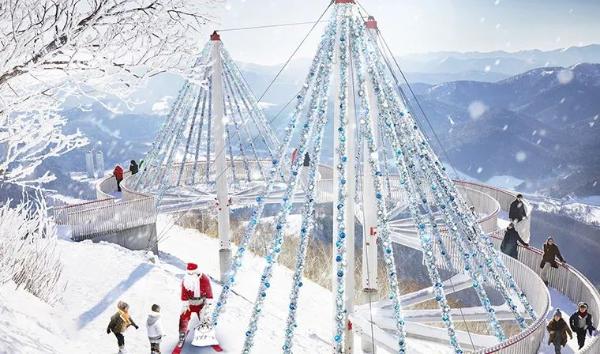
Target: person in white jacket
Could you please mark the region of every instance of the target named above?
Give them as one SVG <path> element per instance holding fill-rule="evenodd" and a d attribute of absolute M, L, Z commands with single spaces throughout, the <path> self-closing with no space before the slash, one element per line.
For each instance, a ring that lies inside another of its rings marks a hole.
<path fill-rule="evenodd" d="M 152 304 L 151 312 L 148 316 L 147 321 L 147 328 L 148 336 L 150 343 L 151 350 L 151 354 L 160 354 L 160 343 L 163 336 L 163 332 L 160 317 L 160 306 L 156 304 Z"/>

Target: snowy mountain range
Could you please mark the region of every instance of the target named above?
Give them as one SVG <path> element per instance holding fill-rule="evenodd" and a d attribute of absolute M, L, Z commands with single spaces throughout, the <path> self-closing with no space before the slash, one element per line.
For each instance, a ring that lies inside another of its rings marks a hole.
<path fill-rule="evenodd" d="M 467 176 L 485 182 L 498 180 L 498 176 L 509 176 L 513 186 L 529 192 L 541 192 L 560 197 L 569 194 L 581 196 L 600 195 L 600 186 L 596 181 L 600 164 L 600 158 L 597 153 L 600 143 L 597 139 L 600 109 L 600 64 L 574 64 L 577 60 L 588 60 L 600 63 L 600 44 L 590 46 L 545 52 L 536 50 L 512 53 L 501 52 L 481 53 L 439 53 L 406 56 L 400 59 L 430 64 L 427 70 L 436 75 L 443 71 L 458 73 L 469 80 L 452 81 L 436 84 L 413 82 L 412 87 L 452 163 L 456 168 Z M 157 133 L 164 116 L 182 82 L 181 77 L 166 74 L 158 76 L 134 98 L 141 103 L 131 112 L 109 99 L 106 105 L 74 101 L 67 104 L 64 113 L 68 120 L 67 131 L 72 132 L 79 128 L 90 139 L 91 147 L 100 148 L 104 151 L 107 169 L 116 163 L 126 164 L 131 159 L 140 159 Z M 292 61 L 263 99 L 265 111 L 272 118 L 295 94 L 306 72 L 307 60 Z M 495 82 L 476 81 L 478 75 L 470 75 L 473 63 L 495 62 L 499 59 L 503 62 L 522 62 L 502 69 L 504 74 L 538 64 L 555 63 L 574 63 L 566 67 L 545 67 L 529 70 Z M 260 96 L 280 67 L 238 63 L 256 96 Z M 84 151 L 74 151 L 57 161 L 49 160 L 42 166 L 59 174 L 69 171 L 84 171 Z M 287 115 L 283 114 L 272 123 L 276 131 L 285 124 Z M 68 185 L 81 196 L 85 196 L 85 185 L 79 186 L 75 183 Z M 432 135 L 418 109 L 414 111 L 428 134 Z M 441 157 L 446 155 L 432 136 L 434 147 Z M 436 62 L 445 65 L 443 70 L 432 66 Z M 110 111 L 106 106 L 116 107 L 123 112 Z M 53 189 L 62 190 L 64 186 L 52 185 Z M 451 66 L 445 58 L 460 64 Z M 331 144 L 326 141 L 324 151 Z"/>
<path fill-rule="evenodd" d="M 540 67 L 555 67 L 560 66 L 565 67 L 580 63 L 600 63 L 600 45 L 593 44 L 586 46 L 565 48 L 546 51 L 536 50 L 526 50 L 514 52 L 499 51 L 487 52 L 468 52 L 464 53 L 456 52 L 442 52 L 404 55 L 398 58 L 401 67 L 410 74 L 409 79 L 420 82 L 435 83 L 431 80 L 422 80 L 429 74 L 445 74 L 449 76 L 454 73 L 457 77 L 445 81 L 464 80 L 494 81 Z M 459 75 L 463 75 L 462 79 Z"/>
<path fill-rule="evenodd" d="M 558 67 L 534 69 L 495 83 L 487 83 L 472 81 L 458 81 L 422 88 L 417 95 L 436 132 L 455 167 L 484 181 L 496 175 L 511 175 L 525 180 L 525 190 L 537 190 L 560 196 L 572 193 L 579 195 L 594 195 L 600 193 L 600 187 L 596 181 L 600 167 L 600 158 L 591 152 L 600 150 L 598 119 L 600 112 L 600 64 L 579 64 L 566 68 Z"/>

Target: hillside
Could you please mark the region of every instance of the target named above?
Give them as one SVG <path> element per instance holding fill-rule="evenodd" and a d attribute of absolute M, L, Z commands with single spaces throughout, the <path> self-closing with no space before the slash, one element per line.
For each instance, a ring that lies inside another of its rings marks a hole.
<path fill-rule="evenodd" d="M 142 251 L 130 251 L 115 245 L 106 243 L 94 244 L 90 242 L 75 243 L 65 240 L 58 241 L 64 265 L 63 275 L 68 282 L 63 299 L 57 306 L 50 307 L 31 295 L 8 285 L 0 287 L 0 334 L 3 339 L 0 345 L 0 354 L 55 354 L 72 353 L 103 354 L 116 352 L 116 339 L 105 332 L 109 317 L 114 313 L 117 300 L 127 301 L 131 306 L 131 315 L 141 327 L 138 331 L 132 328 L 126 334 L 127 347 L 131 353 L 147 352 L 148 346 L 144 323 L 151 305 L 158 302 L 162 308 L 162 320 L 167 336 L 162 348 L 166 354 L 177 340 L 177 326 L 180 307 L 179 286 L 186 262 L 193 261 L 199 264 L 200 268 L 213 277 L 218 275 L 218 240 L 202 235 L 196 231 L 174 226 L 172 220 L 161 218 L 158 226 L 161 254 L 156 264 Z M 226 353 L 239 353 L 264 262 L 264 260 L 248 254 L 235 289 L 221 318 L 217 333 Z M 332 293 L 306 279 L 300 298 L 295 353 L 324 353 L 330 351 L 329 339 L 331 331 L 331 320 L 314 321 L 331 311 Z M 292 272 L 282 267 L 276 266 L 269 297 L 265 304 L 254 353 L 268 353 L 282 346 Z M 410 353 L 442 353 L 445 349 L 435 344 L 425 344 L 417 340 L 410 340 L 409 347 Z M 189 346 L 183 354 L 213 353 L 211 349 L 201 349 Z M 221 288 L 213 282 L 213 293 L 218 294 Z"/>
<path fill-rule="evenodd" d="M 600 64 L 579 64 L 567 68 L 557 67 L 535 69 L 495 83 L 468 81 L 458 81 L 432 86 L 427 90 L 420 89 L 419 98 L 437 133 L 457 168 L 483 181 L 499 175 L 510 175 L 527 181 L 522 187 L 530 191 L 540 191 L 560 196 L 572 193 L 579 195 L 600 195 L 600 186 L 596 181 L 600 167 L 598 155 L 589 152 L 600 151 L 598 118 L 600 113 Z"/>

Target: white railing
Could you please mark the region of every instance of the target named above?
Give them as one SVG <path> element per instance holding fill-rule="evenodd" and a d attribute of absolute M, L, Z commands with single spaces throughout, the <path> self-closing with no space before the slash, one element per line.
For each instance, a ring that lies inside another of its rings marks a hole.
<path fill-rule="evenodd" d="M 163 184 L 170 186 L 185 186 L 202 184 L 206 184 L 206 161 L 200 161 L 196 162 L 192 161 L 184 164 L 182 169 L 182 162 L 173 163 L 169 171 L 166 171 L 164 176 L 160 177 Z M 233 165 L 233 170 L 236 174 L 232 174 L 231 160 L 227 159 L 226 164 L 228 181 L 233 184 L 233 175 L 239 181 L 247 181 L 248 177 L 248 173 L 246 169 L 246 162 L 248 166 L 251 181 L 255 181 L 262 180 L 261 168 L 266 178 L 272 165 L 272 160 L 245 161 L 235 158 Z M 133 189 L 129 186 L 129 182 L 125 178 L 123 186 L 129 190 Z M 215 179 L 213 167 L 211 164 L 210 169 L 211 174 L 210 179 Z M 141 168 L 156 169 L 156 166 L 144 166 Z"/>
<path fill-rule="evenodd" d="M 522 248 L 519 253 L 519 261 L 502 253 L 498 252 L 515 281 L 524 293 L 532 306 L 538 318 L 523 331 L 492 347 L 486 348 L 476 353 L 504 353 L 508 354 L 537 353 L 544 338 L 546 329 L 546 319 L 548 315 L 552 310 L 550 302 L 550 296 L 547 287 L 536 273 L 535 268 L 536 263 L 538 268 L 541 260 L 541 252 L 532 248 L 526 249 Z M 499 230 L 491 234 L 495 247 L 498 249 L 500 245 L 502 231 Z"/>
<path fill-rule="evenodd" d="M 485 215 L 477 220 L 485 233 L 489 233 L 495 231 L 497 228 L 497 220 L 502 209 L 500 203 L 490 195 L 472 187 L 472 184 L 464 181 L 454 181 L 458 191 L 467 202 L 474 206 L 477 213 Z"/>
<path fill-rule="evenodd" d="M 492 347 L 480 350 L 476 353 L 500 353 L 512 354 L 537 353 L 544 338 L 547 314 L 551 311 L 549 294 L 545 285 L 539 275 L 542 252 L 534 247 L 526 248 L 519 246 L 519 261 L 500 253 L 499 254 L 518 285 L 528 298 L 531 304 L 538 315 L 538 319 L 529 325 L 526 330 Z M 499 248 L 503 235 L 503 230 L 499 230 L 497 222 L 500 212 L 509 210 L 510 205 L 516 197 L 516 193 L 509 192 L 501 189 L 476 183 L 463 181 L 455 181 L 458 189 L 467 202 L 474 206 L 477 211 L 485 216 L 478 220 L 484 231 L 492 236 L 496 248 Z M 600 313 L 600 294 L 591 282 L 575 269 L 561 265 L 558 269 L 553 269 L 549 277 L 549 285 L 568 297 L 572 302 L 587 301 L 591 313 Z M 462 257 L 457 246 L 448 240 L 446 233 L 442 230 L 447 251 L 453 267 L 457 269 L 462 269 Z M 600 339 L 594 337 L 587 340 L 585 346 L 579 353 L 600 353 Z M 528 215 L 531 215 L 531 206 L 526 202 Z M 440 256 L 438 266 L 446 266 Z M 527 223 L 532 219 L 528 218 Z"/>
<path fill-rule="evenodd" d="M 480 191 L 494 198 L 499 204 L 502 210 L 508 213 L 511 204 L 516 198 L 517 193 L 515 193 L 491 186 L 469 181 L 460 181 L 459 183 L 472 189 Z M 531 218 L 533 207 L 526 200 L 524 202 L 528 217 L 521 221 L 525 224 L 524 230 L 530 230 L 531 222 Z M 528 243 L 530 239 L 529 231 L 520 235 Z"/>
<path fill-rule="evenodd" d="M 110 200 L 110 203 L 105 203 L 104 200 L 93 203 L 87 203 L 85 209 L 80 209 L 67 212 L 66 217 L 60 220 L 60 224 L 69 225 L 71 229 L 73 240 L 78 241 L 91 238 L 97 235 L 116 232 L 140 226 L 152 224 L 156 222 L 156 211 L 153 197 L 147 197 L 138 199 L 126 201 L 122 201 Z"/>
<path fill-rule="evenodd" d="M 552 269 L 548 278 L 549 286 L 568 297 L 572 302 L 577 303 L 583 301 L 588 304 L 590 313 L 600 314 L 600 294 L 597 289 L 586 277 L 573 267 L 560 264 L 558 269 Z M 545 330 L 545 319 L 540 319 L 525 331 L 509 339 L 498 349 L 491 348 L 485 353 L 536 353 L 543 339 Z M 519 245 L 519 262 L 527 267 L 534 275 L 521 280 L 517 279 L 522 277 L 519 270 L 512 270 L 513 265 L 518 263 L 513 259 L 503 255 L 505 263 L 534 306 L 535 310 L 534 298 L 527 291 L 525 286 L 529 286 L 529 282 L 542 281 L 539 276 L 542 251 L 533 247 L 526 248 Z M 464 182 L 471 187 L 492 196 L 497 200 L 504 211 L 508 211 L 510 204 L 516 197 L 516 193 L 485 185 L 469 182 Z M 600 338 L 596 336 L 586 340 L 586 346 L 579 351 L 579 353 L 600 353 Z M 495 246 L 499 249 L 503 236 L 503 232 L 499 230 L 492 234 Z M 530 216 L 531 214 L 531 206 L 526 204 Z M 599 320 L 597 316 L 595 326 L 598 327 Z"/>
<path fill-rule="evenodd" d="M 70 225 L 72 238 L 77 241 L 92 238 L 98 235 L 116 232 L 136 227 L 155 223 L 157 214 L 154 197 L 133 191 L 123 192 L 121 201 L 115 198 L 114 194 L 117 190 L 117 185 L 114 176 L 110 175 L 99 181 L 96 186 L 96 192 L 98 200 L 54 208 L 53 212 L 55 221 L 59 225 Z M 124 176 L 130 176 L 130 172 L 126 172 Z"/>
<path fill-rule="evenodd" d="M 71 205 L 67 205 L 53 208 L 53 213 L 55 222 L 59 225 L 66 225 L 67 219 L 69 213 L 74 213 L 91 208 L 106 205 L 110 205 L 114 204 L 114 198 L 108 198 L 75 204 Z"/>
<path fill-rule="evenodd" d="M 113 175 L 107 175 L 99 181 L 96 185 L 96 195 L 97 199 L 115 198 L 114 194 L 118 192 L 117 182 Z M 124 174 L 124 179 L 131 176 L 131 172 L 127 171 Z M 121 182 L 121 187 L 123 187 L 124 181 Z"/>

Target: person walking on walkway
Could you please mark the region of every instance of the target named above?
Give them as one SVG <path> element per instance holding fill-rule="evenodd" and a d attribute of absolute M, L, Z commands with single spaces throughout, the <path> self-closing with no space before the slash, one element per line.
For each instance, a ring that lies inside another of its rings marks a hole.
<path fill-rule="evenodd" d="M 556 260 L 557 259 L 564 263 L 566 263 L 552 237 L 548 237 L 543 246 L 543 253 L 542 260 L 540 265 L 541 271 L 540 275 L 545 284 L 548 285 L 548 278 L 551 268 L 558 268 L 558 264 Z M 546 264 L 549 263 L 549 266 Z"/>
<path fill-rule="evenodd" d="M 130 171 L 132 175 L 134 175 L 139 172 L 139 167 L 135 160 L 131 160 L 130 163 L 129 167 L 129 171 Z"/>
<path fill-rule="evenodd" d="M 572 331 L 562 317 L 561 311 L 557 308 L 552 318 L 547 325 L 547 329 L 549 333 L 548 344 L 553 344 L 555 349 L 555 354 L 560 354 L 562 349 L 566 344 L 568 339 L 567 336 L 572 340 L 573 336 Z"/>
<path fill-rule="evenodd" d="M 121 185 L 120 187 L 121 182 L 123 179 L 123 168 L 119 165 L 117 164 L 114 169 L 113 172 L 113 176 L 115 177 L 117 184 L 117 188 L 118 192 L 121 192 Z"/>
<path fill-rule="evenodd" d="M 129 305 L 123 301 L 119 301 L 117 307 L 118 311 L 112 316 L 109 323 L 107 327 L 107 334 L 113 333 L 117 339 L 119 350 L 118 354 L 126 354 L 125 345 L 125 341 L 124 334 L 128 327 L 132 326 L 139 330 L 139 328 L 130 316 L 129 311 Z"/>
<path fill-rule="evenodd" d="M 509 219 L 514 222 L 519 222 L 523 220 L 523 219 L 527 217 L 527 214 L 524 202 L 523 201 L 523 196 L 522 194 L 518 194 L 515 200 L 510 204 L 509 213 Z"/>
<path fill-rule="evenodd" d="M 585 344 L 586 334 L 588 332 L 591 337 L 595 330 L 592 320 L 592 314 L 588 312 L 588 307 L 587 303 L 581 302 L 578 305 L 578 311 L 573 314 L 570 318 L 570 326 L 573 332 L 577 334 L 579 349 L 583 348 Z"/>
<path fill-rule="evenodd" d="M 505 232 L 503 240 L 500 248 L 502 252 L 518 260 L 518 243 L 519 243 L 526 247 L 529 247 L 529 244 L 522 240 L 522 239 L 514 227 L 514 224 L 511 222 L 508 226 Z"/>
<path fill-rule="evenodd" d="M 517 194 L 516 199 L 510 204 L 509 213 L 509 218 L 513 223 L 515 228 L 521 237 L 529 241 L 529 223 L 525 221 L 528 217 L 525 203 L 523 200 L 523 194 Z"/>

